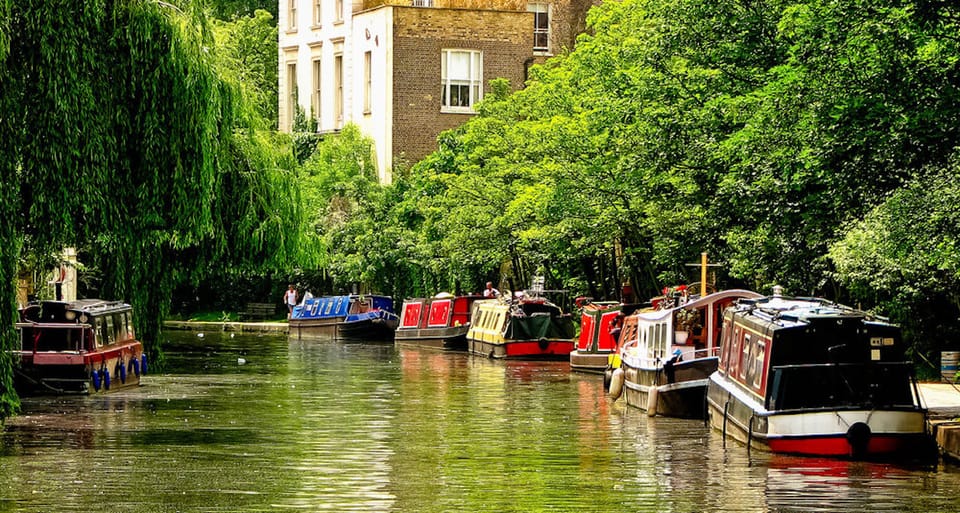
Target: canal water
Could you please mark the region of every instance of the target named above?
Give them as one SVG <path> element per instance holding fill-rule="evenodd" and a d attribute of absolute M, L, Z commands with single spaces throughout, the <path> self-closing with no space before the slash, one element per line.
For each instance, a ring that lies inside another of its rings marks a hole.
<path fill-rule="evenodd" d="M 167 332 L 167 371 L 147 376 L 140 388 L 97 397 L 24 399 L 22 414 L 4 425 L 0 457 L 0 512 L 233 512 L 237 511 L 496 512 L 923 512 L 960 510 L 960 470 L 952 465 L 928 468 L 752 454 L 731 440 L 728 444 L 698 421 L 652 418 L 604 396 L 601 376 L 571 373 L 566 362 L 504 362 L 466 355 L 375 345 L 296 341 L 273 335 Z"/>

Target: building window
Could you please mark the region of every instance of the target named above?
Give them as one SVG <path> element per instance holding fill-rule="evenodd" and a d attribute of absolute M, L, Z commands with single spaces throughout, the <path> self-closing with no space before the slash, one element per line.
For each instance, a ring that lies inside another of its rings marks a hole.
<path fill-rule="evenodd" d="M 432 7 L 433 5 L 433 0 L 412 0 L 412 6 L 417 7 Z"/>
<path fill-rule="evenodd" d="M 297 89 L 296 62 L 291 62 L 286 65 L 287 75 L 286 79 L 287 85 L 286 95 L 287 99 L 286 118 L 287 131 L 292 132 L 294 128 L 297 105 L 298 98 Z"/>
<path fill-rule="evenodd" d="M 314 0 L 313 5 L 313 26 L 322 26 L 322 0 Z"/>
<path fill-rule="evenodd" d="M 342 22 L 344 18 L 344 0 L 335 0 L 335 20 L 338 22 Z"/>
<path fill-rule="evenodd" d="M 287 3 L 287 28 L 292 31 L 297 29 L 297 25 L 296 21 L 297 9 L 297 0 L 288 0 Z"/>
<path fill-rule="evenodd" d="M 317 58 L 312 61 L 312 87 L 311 104 L 312 114 L 317 123 L 320 127 L 321 105 L 321 58 Z"/>
<path fill-rule="evenodd" d="M 364 53 L 364 103 L 363 109 L 365 114 L 369 114 L 371 110 L 372 82 L 372 52 L 368 51 Z"/>
<path fill-rule="evenodd" d="M 550 4 L 544 3 L 530 3 L 527 7 L 528 11 L 534 13 L 533 44 L 533 51 L 539 53 L 545 53 L 549 52 L 550 27 L 549 18 Z"/>
<path fill-rule="evenodd" d="M 343 66 L 343 56 L 341 52 L 334 56 L 334 69 L 335 119 L 337 128 L 342 128 L 343 124 L 344 105 L 343 76 L 344 71 Z"/>
<path fill-rule="evenodd" d="M 475 50 L 442 50 L 441 71 L 442 88 L 441 97 L 441 111 L 452 112 L 471 112 L 475 103 L 482 99 L 482 52 Z"/>

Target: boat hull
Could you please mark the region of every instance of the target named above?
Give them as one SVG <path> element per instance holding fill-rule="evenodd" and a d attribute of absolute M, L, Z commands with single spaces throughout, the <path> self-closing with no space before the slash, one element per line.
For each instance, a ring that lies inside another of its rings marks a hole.
<path fill-rule="evenodd" d="M 501 342 L 490 342 L 468 338 L 468 349 L 471 353 L 498 359 L 528 359 L 551 360 L 567 360 L 574 345 L 573 339 L 514 340 L 505 340 Z"/>
<path fill-rule="evenodd" d="M 703 419 L 706 415 L 705 404 L 708 378 L 718 367 L 718 357 L 707 357 L 673 364 L 672 371 L 663 367 L 647 368 L 634 365 L 627 359 L 623 360 L 621 365 L 624 370 L 624 396 L 627 404 L 645 411 L 651 416 L 656 415 L 682 418 Z"/>
<path fill-rule="evenodd" d="M 718 372 L 709 379 L 707 400 L 710 424 L 725 437 L 730 437 L 753 448 L 775 453 L 873 460 L 910 458 L 922 458 L 929 452 L 933 442 L 926 430 L 926 411 L 918 408 L 856 408 L 789 411 L 768 411 L 730 384 Z"/>
<path fill-rule="evenodd" d="M 571 369 L 577 371 L 593 373 L 602 373 L 609 367 L 609 357 L 612 351 L 601 352 L 593 351 L 588 351 L 574 350 L 570 352 L 570 361 Z"/>
<path fill-rule="evenodd" d="M 432 328 L 414 328 L 410 329 L 404 328 L 398 329 L 395 333 L 395 341 L 397 345 L 456 351 L 463 351 L 467 349 L 466 335 L 470 325 L 455 326 Z"/>
<path fill-rule="evenodd" d="M 343 318 L 325 318 L 321 319 L 291 319 L 288 324 L 289 330 L 289 335 L 298 339 L 311 339 L 334 338 L 338 335 L 338 325 L 343 322 Z"/>
<path fill-rule="evenodd" d="M 341 323 L 337 326 L 337 338 L 345 341 L 368 342 L 393 342 L 397 323 L 396 319 L 389 319 L 377 317 L 367 318 L 352 321 L 348 320 Z"/>
<path fill-rule="evenodd" d="M 15 388 L 20 395 L 71 394 L 92 394 L 103 393 L 139 386 L 143 367 L 142 345 L 138 342 L 130 342 L 111 347 L 106 347 L 99 351 L 82 353 L 70 352 L 43 352 L 19 351 L 20 365 L 15 367 L 14 380 Z"/>

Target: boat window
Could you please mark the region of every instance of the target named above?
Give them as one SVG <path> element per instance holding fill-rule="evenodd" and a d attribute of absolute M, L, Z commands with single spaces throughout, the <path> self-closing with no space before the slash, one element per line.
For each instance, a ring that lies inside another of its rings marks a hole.
<path fill-rule="evenodd" d="M 764 366 L 765 344 L 762 340 L 758 340 L 756 344 L 756 348 L 754 356 L 753 383 L 753 387 L 758 390 L 761 390 L 762 378 L 764 374 Z"/>
<path fill-rule="evenodd" d="M 324 311 L 324 315 L 329 315 L 334 305 L 334 300 L 331 299 L 326 302 L 326 307 Z M 337 298 L 336 301 L 339 305 L 340 298 Z"/>
<path fill-rule="evenodd" d="M 721 335 L 721 363 L 723 368 L 729 368 L 729 363 L 730 347 L 732 344 L 732 333 L 731 325 L 728 321 L 724 320 L 723 323 Z"/>
<path fill-rule="evenodd" d="M 122 313 L 118 313 L 111 316 L 113 317 L 115 338 L 116 341 L 123 341 L 126 337 L 126 329 L 124 321 L 124 317 Z"/>
<path fill-rule="evenodd" d="M 104 319 L 104 344 L 113 344 L 116 339 L 113 317 L 108 315 Z"/>
<path fill-rule="evenodd" d="M 100 347 L 104 344 L 105 336 L 103 330 L 103 322 L 101 318 L 95 318 L 94 321 L 95 343 L 95 347 Z"/>
<path fill-rule="evenodd" d="M 652 358 L 661 358 L 663 354 L 662 346 L 664 337 L 663 329 L 663 325 L 658 323 L 659 324 L 654 325 L 654 339 L 652 347 L 653 351 Z"/>
<path fill-rule="evenodd" d="M 739 377 L 745 380 L 748 367 L 749 359 L 749 355 L 751 347 L 751 338 L 750 334 L 744 334 L 741 344 L 741 356 L 739 364 Z"/>

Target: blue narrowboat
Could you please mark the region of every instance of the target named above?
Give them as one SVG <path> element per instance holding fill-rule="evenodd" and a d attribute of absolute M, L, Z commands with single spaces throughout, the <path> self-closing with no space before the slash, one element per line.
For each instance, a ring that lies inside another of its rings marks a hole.
<path fill-rule="evenodd" d="M 394 333 L 398 323 L 398 317 L 394 312 L 392 298 L 380 295 L 358 294 L 307 298 L 293 310 L 289 324 L 289 335 L 298 339 L 309 338 L 328 338 L 358 341 L 393 341 Z"/>

